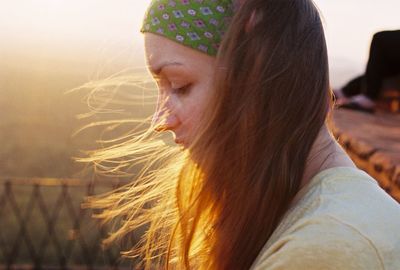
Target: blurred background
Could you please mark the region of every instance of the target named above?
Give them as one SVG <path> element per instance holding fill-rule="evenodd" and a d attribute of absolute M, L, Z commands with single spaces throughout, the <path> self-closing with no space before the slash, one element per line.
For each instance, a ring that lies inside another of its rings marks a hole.
<path fill-rule="evenodd" d="M 81 151 L 99 147 L 97 141 L 101 131 L 95 128 L 89 129 L 74 135 L 82 126 L 111 116 L 101 113 L 84 118 L 79 116 L 90 111 L 85 98 L 91 89 L 84 89 L 66 93 L 70 90 L 92 81 L 101 80 L 119 72 L 145 74 L 145 66 L 142 37 L 138 30 L 148 1 L 142 0 L 67 0 L 1 0 L 0 17 L 0 128 L 0 179 L 53 179 L 62 186 L 62 179 L 77 179 L 84 182 L 94 177 L 84 166 L 73 161 L 73 157 L 81 155 Z M 368 56 L 369 45 L 373 34 L 377 31 L 400 28 L 400 0 L 315 0 L 323 16 L 329 52 L 331 81 L 333 87 L 338 87 L 354 76 L 363 73 Z M 10 236 L 12 244 L 0 243 L 0 265 L 8 261 L 25 263 L 34 257 L 40 265 L 40 252 L 36 251 L 14 252 L 19 247 L 15 242 L 22 241 L 29 247 L 29 242 L 53 243 L 53 250 L 57 245 L 45 235 L 54 235 L 57 230 L 45 233 L 37 242 L 30 236 L 18 236 L 27 229 L 19 224 L 15 236 Z M 4 186 L 0 191 L 0 224 L 25 221 L 24 217 L 36 216 L 31 212 L 21 212 L 19 218 L 11 199 L 7 194 L 11 190 Z M 125 118 L 150 115 L 152 107 L 126 107 L 118 116 Z M 37 228 L 52 228 L 51 215 L 58 211 L 51 202 L 44 210 L 40 210 L 36 215 L 47 216 L 44 223 Z M 74 229 L 68 231 L 68 236 L 59 238 L 69 242 L 78 239 L 76 233 L 81 225 L 69 222 Z M 29 203 L 29 197 L 17 202 L 22 195 L 16 195 L 17 208 Z M 57 191 L 54 201 L 65 199 L 63 191 Z M 87 192 L 81 190 L 75 206 L 79 209 L 79 199 Z M 77 209 L 73 220 L 78 220 L 81 214 Z M 34 198 L 46 197 L 44 190 Z M 69 256 L 61 252 L 65 264 Z M 54 259 L 53 264 L 60 263 L 60 259 Z M 65 219 L 71 218 L 71 214 L 66 214 Z M 27 197 L 32 193 L 24 190 Z"/>

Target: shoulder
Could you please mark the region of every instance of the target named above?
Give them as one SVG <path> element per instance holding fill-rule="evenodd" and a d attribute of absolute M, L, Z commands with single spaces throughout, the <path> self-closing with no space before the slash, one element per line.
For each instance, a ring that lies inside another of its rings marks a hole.
<path fill-rule="evenodd" d="M 273 270 L 282 269 L 305 269 L 309 270 L 316 269 L 383 269 L 382 261 L 375 247 L 372 242 L 357 230 L 332 218 L 321 218 L 307 219 L 306 221 L 296 224 L 290 232 L 284 235 L 260 254 L 252 268 L 254 270 L 269 269 Z"/>

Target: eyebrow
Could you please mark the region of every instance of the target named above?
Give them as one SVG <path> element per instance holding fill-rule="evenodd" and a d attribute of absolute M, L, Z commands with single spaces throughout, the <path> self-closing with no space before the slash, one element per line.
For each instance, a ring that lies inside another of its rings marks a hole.
<path fill-rule="evenodd" d="M 156 75 L 159 75 L 164 68 L 170 66 L 183 66 L 183 64 L 178 62 L 166 62 L 161 64 L 157 67 L 155 68 L 154 69 L 150 67 L 151 74 L 152 73 Z"/>

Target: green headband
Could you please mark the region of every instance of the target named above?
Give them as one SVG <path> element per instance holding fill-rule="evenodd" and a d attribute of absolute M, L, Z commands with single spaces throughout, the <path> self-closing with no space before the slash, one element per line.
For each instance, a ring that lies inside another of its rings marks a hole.
<path fill-rule="evenodd" d="M 140 32 L 148 32 L 158 34 L 189 47 L 200 51 L 212 56 L 216 55 L 223 36 L 228 26 L 234 10 L 232 0 L 152 0 L 152 1 L 146 13 L 142 27 Z"/>

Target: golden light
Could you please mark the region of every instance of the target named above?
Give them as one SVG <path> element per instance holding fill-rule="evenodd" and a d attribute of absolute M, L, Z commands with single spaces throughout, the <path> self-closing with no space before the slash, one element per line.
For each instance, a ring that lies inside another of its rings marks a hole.
<path fill-rule="evenodd" d="M 14 1 L 6 1 L 2 5 L 0 12 L 0 39 L 9 41 L 5 45 L 12 47 L 16 44 L 24 44 L 25 48 L 36 45 L 51 44 L 52 46 L 65 44 L 69 46 L 74 45 L 86 46 L 90 43 L 108 41 L 117 43 L 122 41 L 133 40 L 138 43 L 141 39 L 141 35 L 139 31 L 144 13 L 150 0 L 119 0 L 115 1 L 103 0 L 84 0 L 86 1 L 74 0 L 65 1 L 57 0 L 44 0 L 30 1 L 16 0 Z"/>

